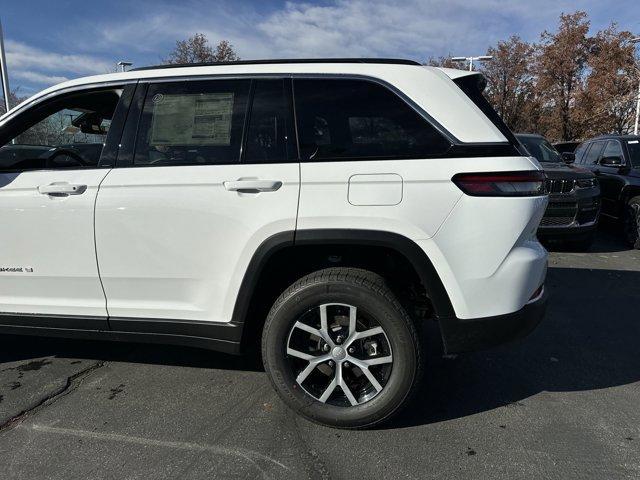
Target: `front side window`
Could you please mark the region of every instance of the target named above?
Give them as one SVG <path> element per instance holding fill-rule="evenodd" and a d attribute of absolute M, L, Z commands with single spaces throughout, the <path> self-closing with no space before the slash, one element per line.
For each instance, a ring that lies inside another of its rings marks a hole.
<path fill-rule="evenodd" d="M 149 86 L 143 107 L 134 159 L 134 166 L 206 165 L 238 163 L 240 159 L 240 149 L 250 81 L 213 80 L 206 81 L 153 84 Z"/>
<path fill-rule="evenodd" d="M 607 142 L 606 146 L 600 158 L 611 157 L 620 157 L 624 162 L 624 156 L 620 142 L 614 140 Z"/>
<path fill-rule="evenodd" d="M 299 140 L 302 159 L 309 161 L 356 159 L 422 158 L 443 154 L 449 149 L 450 143 L 420 115 L 398 96 L 383 86 L 369 81 L 333 79 L 297 79 L 294 83 L 294 91 Z"/>
<path fill-rule="evenodd" d="M 19 171 L 45 169 L 73 169 L 97 167 L 111 123 L 112 118 L 122 93 L 122 89 L 106 89 L 62 96 L 26 111 L 11 121 L 0 139 L 0 171 Z"/>
<path fill-rule="evenodd" d="M 604 142 L 601 141 L 592 143 L 589 149 L 584 157 L 583 163 L 587 165 L 591 165 L 596 164 L 599 158 L 604 146 Z"/>

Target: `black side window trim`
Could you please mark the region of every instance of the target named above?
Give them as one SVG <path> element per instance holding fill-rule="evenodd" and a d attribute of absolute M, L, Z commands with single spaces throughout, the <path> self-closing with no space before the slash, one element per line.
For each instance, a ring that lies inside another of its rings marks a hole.
<path fill-rule="evenodd" d="M 132 100 L 124 129 L 121 138 L 119 149 L 116 158 L 114 168 L 126 168 L 133 167 L 133 161 L 141 116 L 149 84 L 145 84 L 139 83 Z"/>
<path fill-rule="evenodd" d="M 461 142 L 423 109 L 396 87 L 383 80 L 365 75 L 315 74 L 303 74 L 297 73 L 277 75 L 272 74 L 222 75 L 202 75 L 179 77 L 165 77 L 140 79 L 131 104 L 122 136 L 121 143 L 114 168 L 140 168 L 133 165 L 141 114 L 149 85 L 184 81 L 227 80 L 252 80 L 250 95 L 248 99 L 248 109 L 252 105 L 253 95 L 253 80 L 270 79 L 282 79 L 285 83 L 285 95 L 291 111 L 293 124 L 287 133 L 295 139 L 294 153 L 286 163 L 301 161 L 297 114 L 295 103 L 295 79 L 341 79 L 362 80 L 380 85 L 390 91 L 422 117 L 451 143 L 451 147 L 444 153 L 420 157 L 427 159 L 523 156 L 517 147 L 510 142 Z M 249 164 L 244 159 L 244 153 L 248 115 L 243 126 L 241 160 L 239 164 Z M 319 162 L 342 161 L 365 161 L 361 158 L 341 158 L 336 160 L 330 159 L 315 160 Z M 366 161 L 393 160 L 388 157 L 370 157 Z M 413 159 L 413 156 L 404 157 L 400 156 L 392 159 Z"/>
<path fill-rule="evenodd" d="M 113 120 L 96 168 L 113 168 L 116 163 L 123 134 L 127 121 L 128 114 L 137 88 L 137 84 L 130 84 L 125 86 L 121 99 L 117 106 L 113 116 Z"/>

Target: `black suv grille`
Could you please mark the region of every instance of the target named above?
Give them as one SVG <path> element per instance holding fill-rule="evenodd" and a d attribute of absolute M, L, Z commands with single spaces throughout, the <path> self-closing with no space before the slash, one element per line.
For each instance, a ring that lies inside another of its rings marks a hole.
<path fill-rule="evenodd" d="M 575 180 L 546 179 L 546 189 L 549 194 L 566 194 L 572 192 L 575 186 Z"/>
<path fill-rule="evenodd" d="M 577 203 L 562 203 L 550 202 L 541 221 L 541 226 L 563 226 L 572 224 L 575 220 L 578 209 Z"/>

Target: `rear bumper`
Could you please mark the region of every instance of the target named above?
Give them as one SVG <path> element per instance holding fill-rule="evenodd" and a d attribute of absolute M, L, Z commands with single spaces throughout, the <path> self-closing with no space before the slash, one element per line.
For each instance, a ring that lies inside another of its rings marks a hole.
<path fill-rule="evenodd" d="M 516 312 L 495 316 L 473 319 L 439 318 L 440 327 L 446 353 L 460 353 L 491 348 L 526 336 L 533 331 L 545 315 L 547 303 L 547 293 L 545 288 L 540 296 Z"/>

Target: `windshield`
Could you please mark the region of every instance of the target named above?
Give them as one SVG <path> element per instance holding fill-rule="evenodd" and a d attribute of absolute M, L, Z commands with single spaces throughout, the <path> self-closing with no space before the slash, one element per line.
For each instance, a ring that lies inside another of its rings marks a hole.
<path fill-rule="evenodd" d="M 628 140 L 627 144 L 629 155 L 631 162 L 632 167 L 636 168 L 640 168 L 640 140 Z"/>
<path fill-rule="evenodd" d="M 518 140 L 522 143 L 529 153 L 540 162 L 552 162 L 557 163 L 563 161 L 560 153 L 545 139 L 541 137 L 521 136 L 517 136 Z"/>

